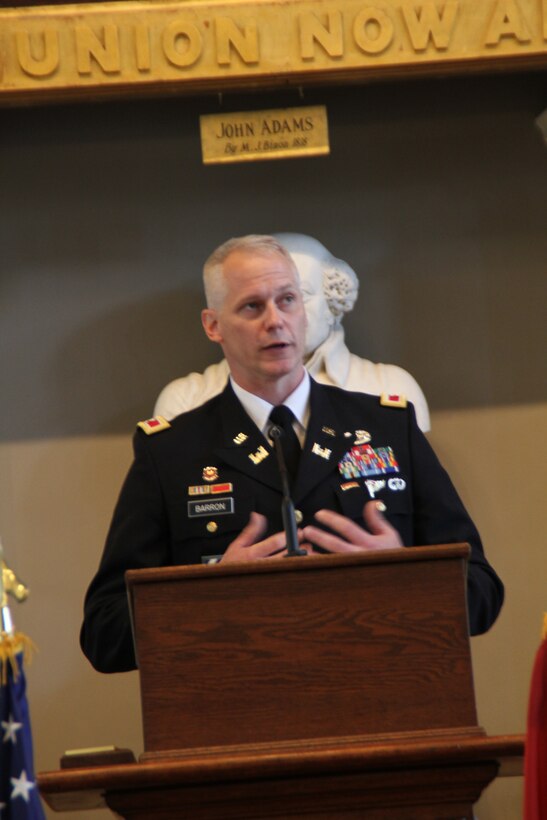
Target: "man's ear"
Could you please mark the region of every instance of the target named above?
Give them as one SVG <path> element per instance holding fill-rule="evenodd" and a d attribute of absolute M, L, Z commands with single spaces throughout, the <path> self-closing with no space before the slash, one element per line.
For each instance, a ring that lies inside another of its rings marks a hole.
<path fill-rule="evenodd" d="M 209 340 L 219 343 L 222 342 L 222 337 L 219 330 L 219 325 L 217 311 L 212 308 L 206 308 L 202 310 L 201 316 L 203 328 Z"/>

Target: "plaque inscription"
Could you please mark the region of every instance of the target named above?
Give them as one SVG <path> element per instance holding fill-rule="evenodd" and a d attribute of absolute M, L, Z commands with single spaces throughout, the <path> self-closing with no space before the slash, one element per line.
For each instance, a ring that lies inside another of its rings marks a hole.
<path fill-rule="evenodd" d="M 283 109 L 203 115 L 200 119 L 200 124 L 203 164 L 212 164 L 328 154 L 330 150 L 329 145 L 327 115 L 325 106 L 308 106 Z"/>

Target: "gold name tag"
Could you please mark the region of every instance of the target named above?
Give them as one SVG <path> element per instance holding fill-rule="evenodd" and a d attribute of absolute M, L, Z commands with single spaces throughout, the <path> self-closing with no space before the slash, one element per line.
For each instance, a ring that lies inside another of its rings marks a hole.
<path fill-rule="evenodd" d="M 326 106 L 307 106 L 283 109 L 203 115 L 200 119 L 202 154 L 203 164 L 215 164 L 305 156 L 324 155 L 330 152 Z"/>

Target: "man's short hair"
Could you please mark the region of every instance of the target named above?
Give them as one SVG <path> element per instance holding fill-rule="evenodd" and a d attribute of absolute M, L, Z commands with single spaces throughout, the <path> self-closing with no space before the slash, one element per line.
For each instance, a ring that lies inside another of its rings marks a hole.
<path fill-rule="evenodd" d="M 238 251 L 240 252 L 265 256 L 274 255 L 282 256 L 294 272 L 299 283 L 300 278 L 295 264 L 288 250 L 274 237 L 267 235 L 250 235 L 231 238 L 218 247 L 206 260 L 203 270 L 203 278 L 207 307 L 217 309 L 221 307 L 226 294 L 226 285 L 223 274 L 223 268 L 226 258 L 232 253 Z"/>

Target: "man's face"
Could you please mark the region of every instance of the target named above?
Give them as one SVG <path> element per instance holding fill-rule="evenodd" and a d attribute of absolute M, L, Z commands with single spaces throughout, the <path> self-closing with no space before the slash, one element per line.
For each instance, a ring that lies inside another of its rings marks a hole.
<path fill-rule="evenodd" d="M 285 387 L 286 396 L 296 388 L 302 377 L 302 364 L 306 326 L 306 317 L 298 280 L 288 261 L 278 254 L 259 255 L 255 252 L 234 251 L 226 259 L 223 267 L 226 292 L 222 306 L 217 310 L 208 307 L 202 314 L 204 329 L 211 340 L 221 344 L 233 377 L 240 386 L 259 395 L 267 385 L 278 382 Z"/>
<path fill-rule="evenodd" d="M 304 305 L 308 324 L 305 343 L 305 355 L 309 356 L 327 337 L 334 322 L 334 317 L 329 308 L 323 289 L 323 267 L 322 262 L 313 256 L 306 253 L 291 252 L 291 255 L 299 272 Z"/>

